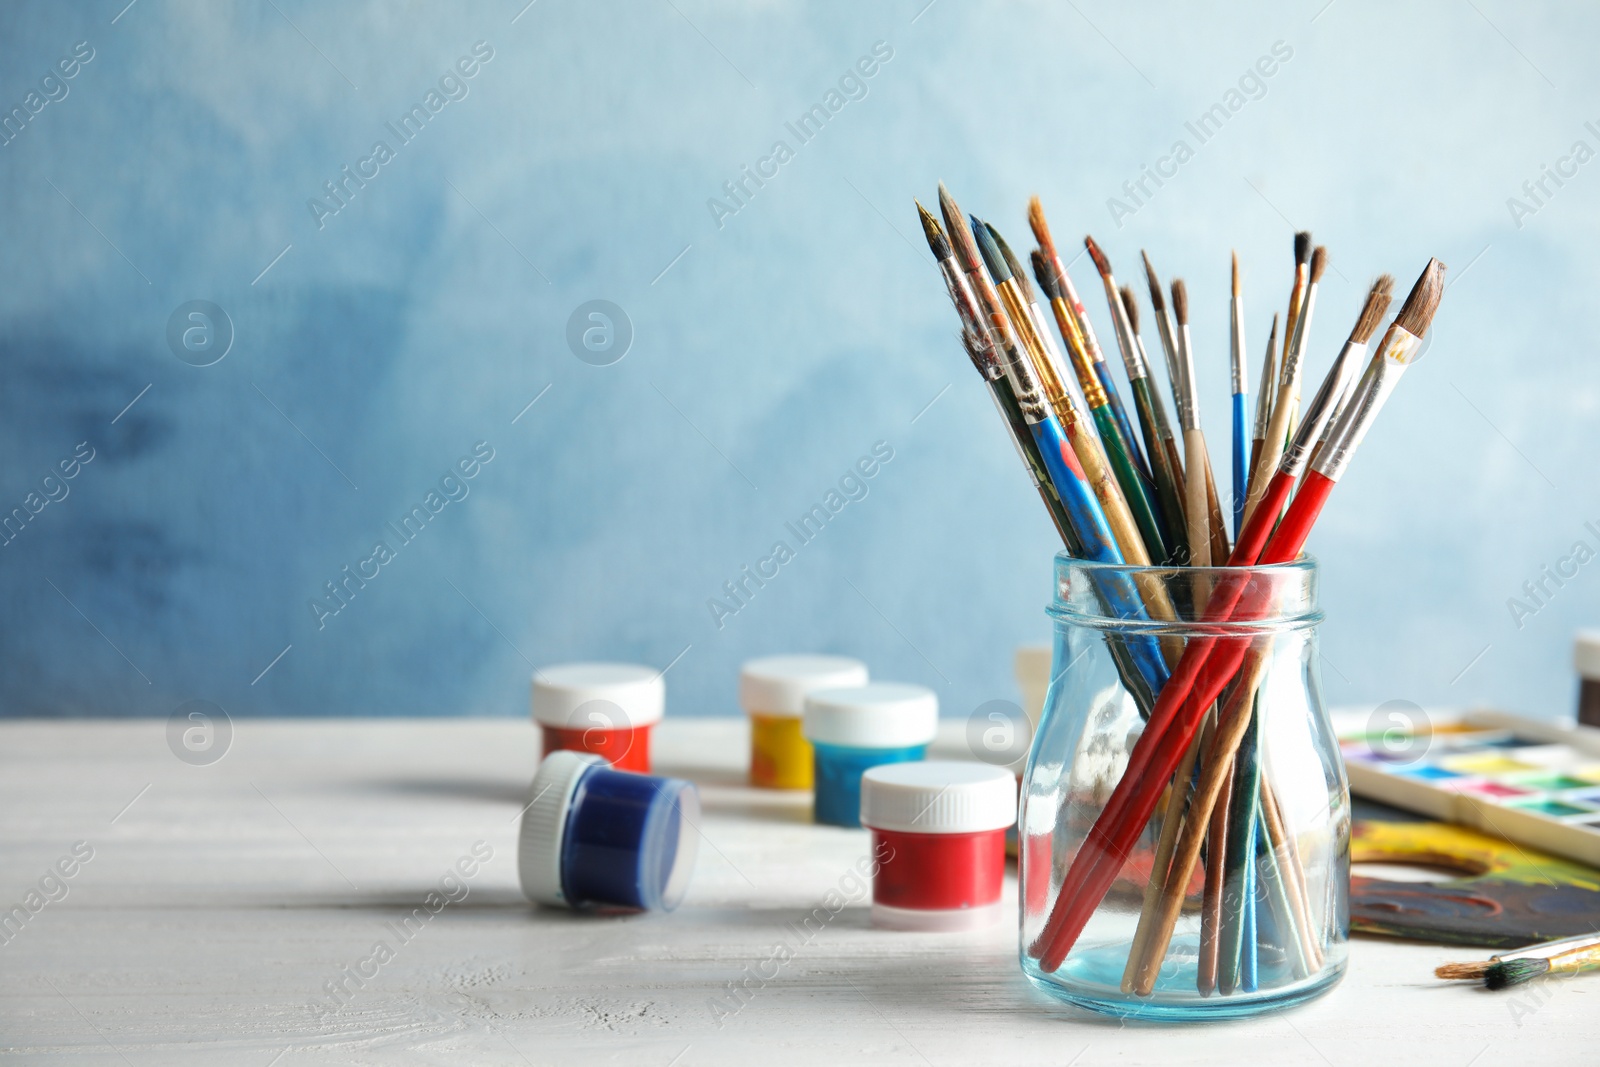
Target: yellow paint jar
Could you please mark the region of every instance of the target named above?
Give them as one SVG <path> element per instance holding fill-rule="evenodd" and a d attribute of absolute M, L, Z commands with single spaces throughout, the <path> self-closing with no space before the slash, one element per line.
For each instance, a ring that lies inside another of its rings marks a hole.
<path fill-rule="evenodd" d="M 750 782 L 755 787 L 778 789 L 811 789 L 813 785 L 813 750 L 802 732 L 801 723 L 806 693 L 814 690 L 866 685 L 869 679 L 866 665 L 848 657 L 813 655 L 780 655 L 748 660 L 740 670 L 739 702 L 750 718 L 751 730 Z"/>

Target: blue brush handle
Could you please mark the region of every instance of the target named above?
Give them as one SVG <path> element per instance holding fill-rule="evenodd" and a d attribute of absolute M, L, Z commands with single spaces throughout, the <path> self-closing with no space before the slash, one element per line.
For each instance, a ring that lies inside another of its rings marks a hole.
<path fill-rule="evenodd" d="M 1119 565 L 1125 564 L 1099 502 L 1088 483 L 1059 421 L 1053 415 L 1031 427 L 1047 472 L 1081 541 L 1084 557 L 1096 562 Z M 1127 636 L 1126 643 L 1135 666 L 1152 692 L 1159 693 L 1166 683 L 1169 675 L 1159 644 L 1153 635 L 1140 633 Z M 1112 611 L 1123 618 L 1148 622 L 1148 617 L 1134 582 L 1124 571 L 1105 575 L 1100 590 Z"/>
<path fill-rule="evenodd" d="M 1108 403 L 1125 446 L 1143 481 L 1153 486 L 1151 467 L 1141 448 L 1106 362 L 1102 360 L 1094 363 L 1096 375 L 1106 394 Z"/>
<path fill-rule="evenodd" d="M 1232 467 L 1234 534 L 1236 540 L 1242 526 L 1244 509 L 1248 493 L 1247 478 L 1248 459 L 1247 455 L 1249 438 L 1246 420 L 1246 394 L 1236 392 L 1232 397 Z"/>

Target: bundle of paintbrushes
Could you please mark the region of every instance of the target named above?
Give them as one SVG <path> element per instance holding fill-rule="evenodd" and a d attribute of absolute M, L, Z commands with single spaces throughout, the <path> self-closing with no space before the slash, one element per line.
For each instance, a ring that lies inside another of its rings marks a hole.
<path fill-rule="evenodd" d="M 962 344 L 990 391 L 1070 556 L 1108 566 L 1092 572 L 1108 617 L 1145 623 L 1105 642 L 1121 684 L 1144 720 L 1123 772 L 1076 849 L 1047 880 L 1054 899 L 1027 953 L 1044 975 L 1060 966 L 1126 866 L 1149 866 L 1120 990 L 1149 996 L 1197 880 L 1202 885 L 1195 988 L 1201 996 L 1255 992 L 1257 945 L 1269 943 L 1301 978 L 1319 968 L 1337 906 L 1315 915 L 1316 884 L 1303 871 L 1282 789 L 1260 773 L 1269 642 L 1228 636 L 1229 627 L 1265 617 L 1268 607 L 1255 570 L 1296 561 L 1329 494 L 1421 343 L 1442 295 L 1444 265 L 1430 260 L 1369 358 L 1369 346 L 1392 302 L 1393 278 L 1374 281 L 1318 389 L 1303 402 L 1306 354 L 1328 252 L 1297 233 L 1287 314 L 1273 318 L 1252 421 L 1242 279 L 1236 255 L 1229 278 L 1230 496 L 1226 510 L 1219 494 L 1196 383 L 1196 367 L 1208 356 L 1190 330 L 1191 290 L 1181 278 L 1164 287 L 1148 255 L 1142 263 L 1162 366 L 1153 368 L 1133 287 L 1119 287 L 1107 255 L 1090 237 L 1083 244 L 1101 282 L 1126 384 L 1117 382 L 1036 197 L 1027 218 L 1037 243 L 1026 269 L 994 226 L 964 214 L 941 185 L 941 220 L 917 204 L 927 239 L 960 320 Z M 1257 917 L 1256 899 L 1271 904 L 1270 916 Z"/>

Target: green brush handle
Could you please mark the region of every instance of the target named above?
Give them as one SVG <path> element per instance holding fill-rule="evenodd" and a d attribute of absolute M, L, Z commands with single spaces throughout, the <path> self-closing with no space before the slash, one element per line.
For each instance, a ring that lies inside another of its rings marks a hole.
<path fill-rule="evenodd" d="M 1151 561 L 1165 561 L 1168 557 L 1168 550 L 1163 532 L 1144 482 L 1127 449 L 1109 404 L 1103 404 L 1091 410 L 1114 475 L 1122 491 Z"/>
<path fill-rule="evenodd" d="M 1161 558 L 1151 553 L 1153 560 L 1176 565 L 1188 559 L 1186 529 L 1179 477 L 1173 469 L 1170 453 L 1158 430 L 1163 421 L 1156 415 L 1155 404 L 1159 402 L 1152 392 L 1148 378 L 1138 378 L 1130 382 L 1145 442 L 1146 452 L 1152 461 L 1154 479 L 1168 553 Z"/>

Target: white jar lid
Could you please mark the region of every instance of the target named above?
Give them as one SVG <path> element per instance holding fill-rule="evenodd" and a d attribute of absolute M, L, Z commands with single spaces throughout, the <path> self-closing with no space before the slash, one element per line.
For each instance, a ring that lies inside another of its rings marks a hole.
<path fill-rule="evenodd" d="M 860 818 L 863 825 L 874 829 L 915 833 L 969 833 L 1007 828 L 1015 823 L 1017 811 L 1017 782 L 1010 770 L 975 762 L 949 761 L 919 761 L 882 765 L 868 769 L 862 776 Z"/>
<path fill-rule="evenodd" d="M 553 727 L 578 728 L 624 729 L 652 724 L 661 720 L 664 712 L 665 689 L 661 671 L 642 665 L 596 662 L 558 665 L 537 670 L 532 679 L 532 717 L 535 722 Z"/>
<path fill-rule="evenodd" d="M 562 887 L 561 868 L 562 841 L 576 786 L 586 772 L 596 765 L 605 766 L 605 761 L 596 754 L 562 750 L 552 753 L 543 760 L 530 786 L 530 800 L 521 817 L 519 829 L 518 867 L 520 885 L 524 896 L 535 902 L 556 905 L 568 904 Z"/>
<path fill-rule="evenodd" d="M 803 712 L 805 695 L 813 690 L 863 686 L 869 682 L 869 673 L 865 664 L 853 658 L 825 655 L 776 655 L 749 660 L 742 665 L 739 682 L 739 702 L 746 712 L 785 717 L 800 718 Z"/>
<path fill-rule="evenodd" d="M 1600 681 L 1600 630 L 1582 630 L 1577 633 L 1574 648 L 1574 664 L 1577 672 L 1581 678 Z"/>
<path fill-rule="evenodd" d="M 803 732 L 809 740 L 826 744 L 875 748 L 903 747 L 930 743 L 937 733 L 938 703 L 936 694 L 928 688 L 908 684 L 879 682 L 854 687 L 817 690 L 806 694 L 803 715 Z"/>

